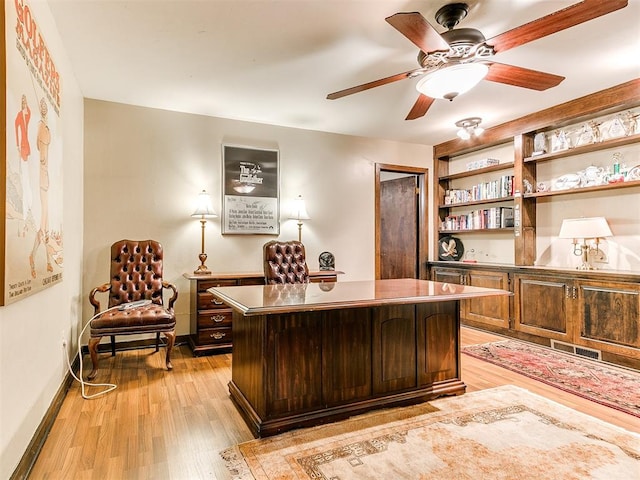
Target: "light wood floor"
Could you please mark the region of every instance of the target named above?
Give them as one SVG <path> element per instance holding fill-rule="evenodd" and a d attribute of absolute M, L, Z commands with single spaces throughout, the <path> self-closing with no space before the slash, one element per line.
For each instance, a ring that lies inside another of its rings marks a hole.
<path fill-rule="evenodd" d="M 174 480 L 229 479 L 218 452 L 233 445 L 253 438 L 228 396 L 227 384 L 231 376 L 231 354 L 194 358 L 186 345 L 175 348 L 172 357 L 174 369 L 170 374 L 163 369 L 163 352 L 156 354 L 153 349 L 118 352 L 115 358 L 102 354 L 100 373 L 95 381 L 116 383 L 118 387 L 115 391 L 92 400 L 83 400 L 77 383 L 70 390 L 29 479 L 85 479 L 118 480 L 169 479 Z M 640 419 L 603 406 L 466 355 L 462 355 L 462 378 L 471 392 L 506 384 L 516 385 L 573 408 L 635 432 L 640 432 Z M 484 343 L 503 338 L 473 329 L 462 328 L 462 345 Z"/>

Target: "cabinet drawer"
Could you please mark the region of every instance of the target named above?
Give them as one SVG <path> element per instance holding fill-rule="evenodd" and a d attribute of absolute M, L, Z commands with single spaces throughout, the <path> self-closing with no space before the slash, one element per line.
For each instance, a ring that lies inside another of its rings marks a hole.
<path fill-rule="evenodd" d="M 202 280 L 198 282 L 198 292 L 206 292 L 207 289 L 215 287 L 229 286 L 233 286 L 237 285 L 237 281 L 233 279 L 226 279 L 222 280 Z"/>
<path fill-rule="evenodd" d="M 198 310 L 204 310 L 222 308 L 229 308 L 226 304 L 220 300 L 216 299 L 211 293 L 207 292 L 199 292 L 197 295 L 197 306 Z"/>
<path fill-rule="evenodd" d="M 217 309 L 219 310 L 198 311 L 198 330 L 203 329 L 223 327 L 230 327 L 232 323 L 232 309 Z"/>
<path fill-rule="evenodd" d="M 229 327 L 222 327 L 218 328 L 199 330 L 198 335 L 198 343 L 201 345 L 231 344 L 232 340 L 232 329 Z"/>

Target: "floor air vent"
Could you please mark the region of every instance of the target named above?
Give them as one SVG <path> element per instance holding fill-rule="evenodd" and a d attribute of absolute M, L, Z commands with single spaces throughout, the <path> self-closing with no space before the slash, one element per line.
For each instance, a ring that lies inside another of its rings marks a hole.
<path fill-rule="evenodd" d="M 551 340 L 551 348 L 557 350 L 581 356 L 600 361 L 601 359 L 601 351 L 578 346 L 563 342 L 555 340 Z"/>

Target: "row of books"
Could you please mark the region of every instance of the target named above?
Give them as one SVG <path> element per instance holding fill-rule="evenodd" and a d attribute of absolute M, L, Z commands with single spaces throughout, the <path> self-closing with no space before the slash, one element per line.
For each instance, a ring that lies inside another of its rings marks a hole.
<path fill-rule="evenodd" d="M 449 205 L 469 202 L 481 200 L 498 199 L 512 196 L 514 192 L 514 177 L 511 175 L 504 175 L 494 181 L 480 183 L 468 189 L 450 189 L 445 192 L 444 204 Z"/>
<path fill-rule="evenodd" d="M 447 216 L 441 223 L 441 230 L 474 230 L 485 229 L 508 228 L 514 226 L 513 207 L 494 207 L 492 208 L 476 210 L 464 215 L 457 215 Z"/>

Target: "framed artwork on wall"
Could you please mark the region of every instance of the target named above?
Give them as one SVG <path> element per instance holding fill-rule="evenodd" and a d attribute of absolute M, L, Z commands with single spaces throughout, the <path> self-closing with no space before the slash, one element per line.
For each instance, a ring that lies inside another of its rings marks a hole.
<path fill-rule="evenodd" d="M 63 275 L 63 224 L 62 219 L 63 201 L 62 164 L 63 158 L 61 106 L 61 80 L 54 53 L 49 50 L 46 35 L 42 32 L 37 18 L 26 0 L 3 3 L 1 25 L 3 42 L 1 68 L 3 98 L 0 107 L 3 125 L 1 180 L 3 184 L 1 201 L 3 218 L 0 239 L 0 304 L 5 305 L 18 301 L 62 281 Z"/>
<path fill-rule="evenodd" d="M 222 144 L 223 188 L 222 211 L 222 234 L 256 234 L 279 235 L 279 224 L 279 151 L 272 149 L 264 149 L 228 144 Z"/>

